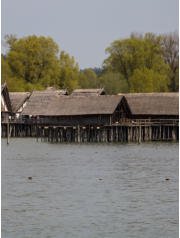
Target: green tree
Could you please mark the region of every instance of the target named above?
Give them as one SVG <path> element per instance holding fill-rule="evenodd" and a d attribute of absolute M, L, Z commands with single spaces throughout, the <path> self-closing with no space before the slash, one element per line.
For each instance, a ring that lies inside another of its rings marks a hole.
<path fill-rule="evenodd" d="M 162 36 L 161 46 L 162 46 L 164 60 L 169 66 L 170 70 L 168 75 L 170 80 L 169 87 L 170 91 L 174 91 L 172 92 L 178 91 L 179 87 L 179 36 L 177 32 L 172 33 L 166 34 Z"/>
<path fill-rule="evenodd" d="M 109 72 L 105 72 L 105 73 L 101 75 L 98 79 L 99 87 L 104 88 L 107 94 L 111 94 L 126 93 L 128 92 L 128 85 L 126 80 L 123 76 L 123 75 L 119 73 Z"/>
<path fill-rule="evenodd" d="M 168 91 L 167 78 L 166 80 L 165 76 L 158 73 L 151 69 L 145 68 L 144 69 L 144 70 L 137 69 L 135 70 L 133 75 L 129 79 L 131 87 L 130 90 L 131 93 L 138 92 L 164 92 Z"/>
<path fill-rule="evenodd" d="M 1 55 L 1 82 L 2 84 L 6 82 L 8 86 L 9 91 L 14 91 L 12 92 L 21 91 L 25 91 L 25 82 L 23 80 L 15 78 L 13 75 L 13 74 L 8 64 L 8 62 L 6 58 L 4 57 L 6 56 Z"/>
<path fill-rule="evenodd" d="M 118 72 L 123 75 L 126 80 L 128 85 L 129 91 L 137 92 L 143 92 L 146 88 L 146 91 L 151 92 L 155 91 L 168 90 L 167 86 L 169 82 L 167 76 L 169 68 L 167 64 L 164 61 L 162 53 L 161 42 L 161 37 L 156 37 L 153 33 L 148 33 L 143 37 L 141 36 L 131 35 L 131 38 L 126 39 L 122 40 L 114 41 L 109 48 L 106 49 L 106 52 L 109 53 L 109 57 L 104 61 L 104 68 L 109 71 L 114 72 Z M 136 76 L 141 76 L 141 80 L 139 80 L 136 87 L 136 79 L 138 82 L 138 77 Z M 147 71 L 150 77 L 149 79 L 146 75 Z M 151 82 L 153 76 L 153 83 Z M 154 78 L 156 75 L 156 79 Z"/>
<path fill-rule="evenodd" d="M 87 69 L 83 70 L 83 71 L 79 73 L 79 78 L 78 83 L 79 81 L 79 87 L 82 88 L 97 88 L 98 86 L 98 82 L 97 77 L 94 71 L 90 69 Z"/>
<path fill-rule="evenodd" d="M 9 50 L 10 48 L 11 50 L 12 45 L 18 40 L 16 36 L 17 35 L 9 34 L 10 35 L 6 34 L 4 38 L 5 40 L 4 44 L 6 48 L 7 46 Z"/>
<path fill-rule="evenodd" d="M 7 61 L 5 56 L 1 54 L 1 82 L 4 83 L 5 83 L 10 76 L 12 76 L 12 73 Z"/>
<path fill-rule="evenodd" d="M 59 77 L 60 71 L 59 62 L 58 57 L 59 49 L 57 45 L 53 40 L 53 39 L 49 37 L 47 38 L 43 36 L 38 37 L 34 35 L 30 36 L 24 38 L 11 40 L 9 44 L 10 48 L 7 57 L 8 63 L 12 72 L 13 72 L 14 77 L 23 80 L 28 83 L 30 88 L 34 86 L 31 85 L 41 85 L 42 89 L 50 85 L 57 85 Z M 7 43 L 10 41 L 8 39 Z"/>
<path fill-rule="evenodd" d="M 69 88 L 67 89 L 71 92 L 74 89 L 78 87 L 79 68 L 78 64 L 75 60 L 73 56 L 71 58 L 69 54 L 68 54 L 63 51 L 62 51 L 60 55 L 59 61 L 60 69 L 60 74 L 58 84 L 60 88 Z"/>

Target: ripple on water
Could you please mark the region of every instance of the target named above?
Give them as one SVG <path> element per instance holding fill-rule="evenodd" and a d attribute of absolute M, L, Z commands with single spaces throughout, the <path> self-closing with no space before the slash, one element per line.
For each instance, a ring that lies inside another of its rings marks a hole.
<path fill-rule="evenodd" d="M 20 238 L 29 237 L 47 237 L 90 238 L 94 237 L 113 238 L 119 238 L 120 236 L 124 238 L 136 237 L 141 238 L 147 237 L 148 238 L 156 237 L 160 238 L 169 237 L 174 238 L 178 237 L 178 144 L 164 143 L 153 143 L 137 145 L 133 144 L 126 145 L 116 144 L 107 145 L 103 144 L 59 144 L 37 143 L 32 139 L 12 139 L 10 145 L 6 147 L 6 141 L 2 139 L 2 237 L 12 238 L 16 237 Z M 31 176 L 32 180 L 27 179 Z M 169 178 L 168 182 L 165 178 Z"/>

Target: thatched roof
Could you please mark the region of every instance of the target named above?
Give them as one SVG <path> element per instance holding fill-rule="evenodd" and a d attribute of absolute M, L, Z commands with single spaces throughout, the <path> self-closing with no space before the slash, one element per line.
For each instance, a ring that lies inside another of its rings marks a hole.
<path fill-rule="evenodd" d="M 54 98 L 57 96 L 65 96 L 66 98 L 67 92 L 66 90 L 57 90 L 51 87 L 50 87 L 43 91 L 33 91 L 33 92 L 30 97 L 27 103 L 26 107 L 23 111 L 23 113 L 26 112 L 24 113 L 29 112 L 25 115 L 39 115 L 38 113 L 34 113 L 45 109 L 47 110 L 47 107 L 48 105 L 52 100 Z"/>
<path fill-rule="evenodd" d="M 25 115 L 32 115 L 55 116 L 65 116 L 84 115 L 107 114 L 112 114 L 115 110 L 121 101 L 124 97 L 123 96 L 113 95 L 105 95 L 94 97 L 95 96 L 90 97 L 76 96 L 61 96 L 57 95 L 52 97 L 42 97 L 38 96 L 34 95 L 32 95 L 27 105 L 22 114 Z"/>
<path fill-rule="evenodd" d="M 47 87 L 45 91 L 42 92 L 44 92 L 49 91 L 47 92 L 57 93 L 59 95 L 68 95 L 69 94 L 67 90 L 65 89 L 59 89 L 57 90 L 56 88 L 52 87 Z"/>
<path fill-rule="evenodd" d="M 74 96 L 83 96 L 81 95 L 88 96 L 92 96 L 105 95 L 106 93 L 104 89 L 105 88 L 101 88 L 99 89 L 75 89 L 72 93 L 71 95 Z"/>
<path fill-rule="evenodd" d="M 179 93 L 135 93 L 133 94 L 123 94 L 127 100 L 128 103 L 131 110 L 132 114 L 137 115 L 179 115 Z"/>
<path fill-rule="evenodd" d="M 5 83 L 1 85 L 1 94 L 3 91 L 7 86 L 7 84 Z"/>
<path fill-rule="evenodd" d="M 12 108 L 12 110 L 14 113 L 18 111 L 23 104 L 27 101 L 30 95 L 30 93 L 28 92 L 10 92 L 9 94 L 11 102 Z"/>
<path fill-rule="evenodd" d="M 10 99 L 9 94 L 8 88 L 6 83 L 5 82 L 2 86 L 1 84 L 1 111 L 5 111 L 12 112 L 12 108 Z M 7 111 L 5 108 L 6 105 Z M 5 104 L 5 105 L 2 104 L 6 103 Z"/>
<path fill-rule="evenodd" d="M 57 91 L 52 92 L 51 90 L 47 90 L 43 91 L 33 91 L 33 92 L 30 97 L 25 108 L 24 109 L 22 115 L 25 111 L 25 115 L 32 115 L 37 114 L 33 112 L 35 111 L 37 112 L 46 109 L 47 111 L 47 106 L 58 93 Z M 37 115 L 39 115 L 38 113 Z"/>

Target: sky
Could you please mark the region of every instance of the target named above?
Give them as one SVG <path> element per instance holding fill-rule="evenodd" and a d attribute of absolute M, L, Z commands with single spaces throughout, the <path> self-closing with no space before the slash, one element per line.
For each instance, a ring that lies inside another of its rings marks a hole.
<path fill-rule="evenodd" d="M 2 42 L 5 34 L 15 34 L 18 38 L 28 36 L 34 34 L 38 36 L 42 35 L 52 37 L 59 46 L 60 50 L 64 50 L 72 56 L 74 56 L 81 69 L 92 67 L 101 67 L 104 59 L 108 57 L 105 50 L 113 41 L 129 37 L 132 32 L 144 33 L 151 32 L 158 34 L 173 32 L 179 30 L 178 22 L 179 24 L 178 15 L 179 11 L 178 0 L 1 0 L 1 34 Z M 2 46 L 2 51 L 4 54 L 5 50 Z"/>

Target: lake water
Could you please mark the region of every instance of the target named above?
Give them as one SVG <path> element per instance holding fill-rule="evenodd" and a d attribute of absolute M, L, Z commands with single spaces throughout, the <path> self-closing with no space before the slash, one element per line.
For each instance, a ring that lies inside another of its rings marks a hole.
<path fill-rule="evenodd" d="M 2 238 L 115 238 L 178 238 L 178 144 L 174 143 L 125 144 L 53 144 L 41 142 L 28 138 L 26 139 L 11 139 L 10 145 L 6 145 L 6 140 L 2 139 Z M 27 179 L 31 176 L 32 180 Z"/>

